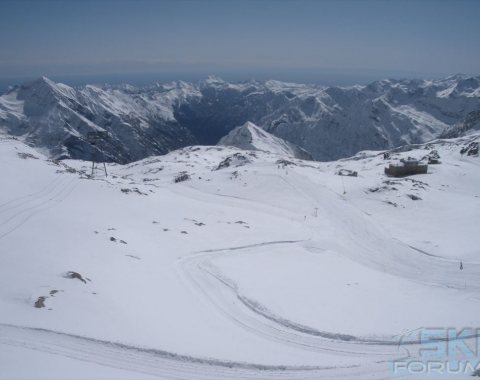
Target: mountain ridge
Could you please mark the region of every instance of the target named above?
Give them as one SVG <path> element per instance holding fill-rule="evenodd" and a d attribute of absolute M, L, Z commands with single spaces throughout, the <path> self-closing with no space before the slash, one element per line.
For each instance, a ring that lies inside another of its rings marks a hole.
<path fill-rule="evenodd" d="M 54 158 L 69 158 L 90 159 L 94 154 L 97 160 L 125 163 L 190 145 L 214 145 L 234 128 L 250 121 L 266 131 L 309 152 L 317 160 L 332 160 L 353 155 L 359 151 L 371 149 L 390 149 L 401 145 L 426 142 L 454 129 L 454 136 L 465 133 L 465 128 L 455 127 L 480 110 L 480 76 L 457 75 L 436 80 L 424 80 L 386 79 L 363 86 L 335 87 L 289 83 L 273 80 L 230 83 L 217 77 L 210 77 L 197 83 L 180 81 L 137 87 L 129 85 L 89 85 L 73 87 L 54 82 L 45 77 L 11 88 L 0 96 L 0 129 L 25 139 L 29 144 L 45 150 Z M 86 138 L 89 131 L 105 130 L 110 137 L 100 148 L 91 145 Z"/>

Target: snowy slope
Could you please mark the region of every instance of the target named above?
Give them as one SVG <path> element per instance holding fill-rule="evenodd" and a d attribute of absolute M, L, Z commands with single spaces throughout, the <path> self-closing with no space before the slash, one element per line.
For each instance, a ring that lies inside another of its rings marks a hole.
<path fill-rule="evenodd" d="M 224 146 L 231 146 L 246 150 L 257 150 L 277 154 L 281 156 L 302 159 L 311 160 L 312 158 L 310 154 L 301 148 L 291 143 L 289 143 L 263 130 L 251 122 L 246 122 L 245 124 L 236 128 L 229 132 L 229 134 L 222 138 L 217 145 Z"/>
<path fill-rule="evenodd" d="M 4 179 L 0 194 L 0 378 L 81 378 L 246 379 L 383 379 L 391 377 L 390 360 L 418 351 L 412 335 L 399 347 L 400 336 L 423 326 L 476 327 L 480 310 L 480 265 L 476 224 L 480 217 L 479 157 L 460 153 L 463 146 L 480 141 L 479 134 L 394 150 L 387 161 L 379 151 L 367 151 L 351 158 L 328 163 L 316 163 L 294 159 L 279 161 L 278 154 L 217 146 L 190 147 L 125 165 L 107 164 L 108 178 L 99 167 L 90 178 L 90 163 L 76 160 L 52 161 L 21 142 L 5 135 L 0 141 L 0 164 Z M 422 158 L 433 149 L 437 150 L 442 164 L 430 165 L 428 174 L 396 179 L 384 177 L 383 166 L 406 156 Z M 337 176 L 339 169 L 357 170 L 358 177 Z M 34 307 L 42 296 L 45 307 Z M 36 365 L 25 366 L 25 359 Z"/>
<path fill-rule="evenodd" d="M 16 136 L 20 136 L 29 143 L 44 149 L 50 157 L 88 159 L 94 156 L 102 160 L 125 163 L 171 151 L 189 145 L 214 145 L 233 129 L 249 121 L 266 131 L 307 151 L 317 160 L 332 160 L 350 156 L 364 149 L 388 149 L 407 144 L 422 143 L 438 137 L 456 137 L 464 135 L 465 131 L 478 128 L 478 112 L 480 108 L 480 77 L 458 75 L 436 80 L 385 80 L 374 82 L 366 86 L 334 87 L 286 83 L 276 81 L 229 83 L 213 76 L 198 83 L 175 82 L 141 87 L 129 86 L 89 85 L 75 89 L 43 78 L 11 89 L 0 97 L 0 129 Z M 86 139 L 89 131 L 104 130 L 108 132 L 109 140 L 94 148 Z"/>

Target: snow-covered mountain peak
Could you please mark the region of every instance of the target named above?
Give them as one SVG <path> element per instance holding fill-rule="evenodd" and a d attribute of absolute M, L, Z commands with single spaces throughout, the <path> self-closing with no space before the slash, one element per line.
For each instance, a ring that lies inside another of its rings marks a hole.
<path fill-rule="evenodd" d="M 18 92 L 20 97 L 36 96 L 39 97 L 48 95 L 58 97 L 75 97 L 75 90 L 69 86 L 61 83 L 56 83 L 44 76 L 25 84 L 20 87 Z"/>
<path fill-rule="evenodd" d="M 56 83 L 51 80 L 47 77 L 46 76 L 42 76 L 33 80 L 29 83 L 26 84 L 26 86 L 45 85 L 52 86 L 50 87 L 55 87 Z"/>
<path fill-rule="evenodd" d="M 41 77 L 37 79 L 17 87 L 8 93 L 0 98 L 0 109 L 2 104 L 2 99 L 9 98 L 8 102 L 10 106 L 17 102 L 17 110 L 19 104 L 22 104 L 22 114 L 12 115 L 7 115 L 10 120 L 29 118 L 37 118 L 50 113 L 52 109 L 70 107 L 78 103 L 76 96 L 76 91 L 72 88 L 64 84 L 56 83 L 45 77 Z M 6 123 L 8 127 L 12 127 L 11 123 Z M 36 127 L 30 124 L 26 127 Z M 53 118 L 49 121 L 53 124 Z"/>
<path fill-rule="evenodd" d="M 255 150 L 273 153 L 283 156 L 304 159 L 311 159 L 311 155 L 307 152 L 294 144 L 290 143 L 267 132 L 248 120 L 245 124 L 234 129 L 219 141 L 218 145 L 231 146 L 247 150 Z"/>
<path fill-rule="evenodd" d="M 209 75 L 205 80 L 201 81 L 201 85 L 206 86 L 222 86 L 226 84 L 228 82 L 226 82 L 221 78 L 217 76 L 213 75 Z"/>
<path fill-rule="evenodd" d="M 42 76 L 35 79 L 34 79 L 27 83 L 21 86 L 24 87 L 33 87 L 44 86 L 55 87 L 56 85 L 56 83 L 51 80 L 47 77 L 46 76 Z"/>
<path fill-rule="evenodd" d="M 443 79 L 446 81 L 457 81 L 469 78 L 469 76 L 465 74 L 459 73 L 451 75 L 450 75 Z"/>
<path fill-rule="evenodd" d="M 436 82 L 440 87 L 436 95 L 440 98 L 462 97 L 473 98 L 480 98 L 480 77 L 471 77 L 463 75 L 454 75 L 456 76 L 449 77 L 442 81 Z"/>

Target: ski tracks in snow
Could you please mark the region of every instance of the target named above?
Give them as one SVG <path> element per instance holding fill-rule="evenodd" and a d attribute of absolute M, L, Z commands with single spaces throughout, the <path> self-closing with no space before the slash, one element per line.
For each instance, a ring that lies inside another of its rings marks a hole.
<path fill-rule="evenodd" d="M 251 250 L 268 246 L 291 244 L 305 244 L 304 240 L 292 241 L 274 241 L 219 249 L 203 250 L 181 258 L 174 264 L 180 276 L 185 281 L 192 291 L 198 292 L 211 303 L 224 315 L 234 323 L 249 331 L 268 339 L 309 351 L 334 353 L 340 355 L 356 355 L 366 356 L 375 355 L 376 359 L 394 356 L 398 354 L 398 340 L 395 336 L 385 340 L 363 338 L 341 333 L 322 331 L 297 323 L 275 314 L 265 306 L 241 293 L 237 284 L 231 279 L 225 276 L 214 264 L 215 259 L 228 255 L 253 254 Z"/>
<path fill-rule="evenodd" d="M 370 367 L 361 368 L 353 365 L 341 366 L 298 366 L 266 365 L 189 356 L 156 349 L 152 349 L 75 335 L 44 329 L 0 324 L 0 344 L 34 350 L 78 360 L 94 363 L 113 368 L 156 376 L 162 379 L 189 380 L 267 380 L 276 379 L 305 380 L 330 379 L 334 378 L 343 379 L 357 378 L 363 374 L 372 379 L 382 379 L 382 373 L 388 368 L 386 363 Z"/>
<path fill-rule="evenodd" d="M 360 357 L 364 357 L 363 365 L 375 374 L 374 368 L 402 355 L 403 351 L 399 351 L 399 345 L 411 348 L 417 345 L 417 341 L 403 341 L 399 344 L 399 337 L 395 336 L 380 338 L 358 337 L 338 332 L 321 331 L 295 322 L 275 314 L 265 306 L 243 294 L 236 283 L 225 275 L 214 264 L 215 259 L 228 255 L 260 253 L 262 247 L 285 244 L 303 244 L 307 251 L 325 249 L 312 246 L 312 240 L 307 245 L 305 240 L 292 240 L 288 241 L 274 241 L 217 249 L 199 251 L 178 260 L 175 264 L 178 273 L 191 290 L 197 292 L 227 318 L 247 331 L 271 340 L 309 351 L 327 352 L 331 354 Z M 412 275 L 412 269 L 419 265 L 418 252 L 401 242 L 395 241 L 353 205 L 347 204 L 342 196 L 322 186 L 324 190 L 320 196 L 330 195 L 331 201 L 318 202 L 318 188 L 299 173 L 292 174 L 298 182 L 294 184 L 283 178 L 284 182 L 300 195 L 324 213 L 323 217 L 333 220 L 333 228 L 341 233 L 339 238 L 344 236 L 358 248 L 354 251 L 341 254 L 368 267 L 385 271 L 387 268 L 390 273 L 431 286 L 453 286 L 441 282 L 437 276 L 425 279 Z M 448 271 L 437 257 L 423 257 L 419 263 L 435 267 L 437 273 Z M 395 246 L 394 253 L 386 254 L 382 249 L 382 245 L 376 246 L 382 241 Z M 353 223 L 360 223 L 360 228 L 352 228 L 353 236 L 348 236 Z M 240 201 L 255 204 L 254 200 L 243 199 Z M 368 244 L 362 243 L 360 236 L 368 239 Z M 356 367 L 352 372 L 358 375 L 361 371 Z M 384 376 L 388 373 L 384 367 Z"/>
<path fill-rule="evenodd" d="M 74 177 L 68 178 L 63 175 L 58 175 L 55 179 L 38 191 L 5 202 L 0 205 L 0 240 L 19 228 L 35 215 L 42 211 L 50 208 L 64 201 L 74 190 L 78 184 L 78 178 Z"/>

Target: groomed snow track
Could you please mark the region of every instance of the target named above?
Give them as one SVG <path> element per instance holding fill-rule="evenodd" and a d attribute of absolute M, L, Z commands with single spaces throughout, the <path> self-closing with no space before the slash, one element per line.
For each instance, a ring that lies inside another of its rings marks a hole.
<path fill-rule="evenodd" d="M 46 353 L 57 355 L 119 369 L 156 376 L 163 379 L 189 380 L 198 379 L 253 379 L 257 380 L 264 379 L 314 379 L 349 378 L 352 374 L 352 369 L 358 375 L 361 368 L 351 367 L 272 366 L 250 363 L 238 362 L 188 356 L 162 350 L 139 347 L 43 329 L 0 324 L 0 344 L 21 347 Z M 372 369 L 370 368 L 365 372 L 370 374 Z"/>

